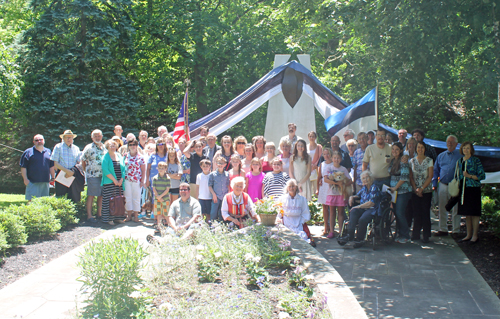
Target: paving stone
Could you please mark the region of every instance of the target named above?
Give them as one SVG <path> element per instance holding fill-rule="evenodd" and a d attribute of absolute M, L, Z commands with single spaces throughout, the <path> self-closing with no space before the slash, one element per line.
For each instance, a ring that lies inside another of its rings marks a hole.
<path fill-rule="evenodd" d="M 415 291 L 430 290 L 437 291 L 441 290 L 440 284 L 436 276 L 402 276 L 403 289 L 405 296 L 412 295 Z"/>
<path fill-rule="evenodd" d="M 500 318 L 500 305 L 498 301 L 498 297 L 496 295 L 491 289 L 487 290 L 486 288 L 481 290 L 473 290 L 469 291 L 476 303 L 480 310 L 482 314 L 491 315 L 496 315 Z"/>

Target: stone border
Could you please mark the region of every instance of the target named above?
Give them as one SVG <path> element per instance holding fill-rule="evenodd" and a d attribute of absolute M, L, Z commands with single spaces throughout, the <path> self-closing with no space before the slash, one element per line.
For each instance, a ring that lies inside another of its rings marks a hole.
<path fill-rule="evenodd" d="M 368 318 L 365 312 L 350 289 L 336 270 L 319 252 L 299 236 L 292 232 L 286 227 L 280 226 L 279 233 L 281 237 L 291 242 L 291 247 L 295 255 L 301 258 L 303 265 L 314 278 L 315 282 L 322 293 L 327 296 L 327 304 L 333 318 L 351 318 L 355 319 L 362 318 Z M 273 226 L 272 230 L 277 232 L 278 228 Z"/>

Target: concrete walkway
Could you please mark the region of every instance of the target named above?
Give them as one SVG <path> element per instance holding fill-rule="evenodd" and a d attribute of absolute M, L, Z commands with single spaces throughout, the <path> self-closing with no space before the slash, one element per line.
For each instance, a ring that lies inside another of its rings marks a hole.
<path fill-rule="evenodd" d="M 328 239 L 322 236 L 323 227 L 315 226 L 310 229 L 317 240 L 317 250 L 334 266 L 358 300 L 369 318 L 443 318 L 464 319 L 477 318 L 500 319 L 500 301 L 469 260 L 451 237 L 432 237 L 430 243 L 424 245 L 419 242 L 408 244 L 379 244 L 374 252 L 371 246 L 354 249 L 345 249 L 337 243 L 337 239 Z"/>
<path fill-rule="evenodd" d="M 84 251 L 85 244 L 52 261 L 22 278 L 0 290 L 0 318 L 19 318 L 40 319 L 73 318 L 76 311 L 77 303 L 81 305 L 82 299 L 79 293 L 82 284 L 77 281 L 80 274 L 76 264 L 80 253 Z M 137 239 L 143 244 L 146 240 L 146 236 L 153 233 L 153 228 L 136 223 L 125 223 L 105 232 L 93 240 L 110 238 L 114 236 L 131 237 Z"/>
<path fill-rule="evenodd" d="M 331 240 L 321 236 L 322 227 L 310 227 L 317 243 L 317 249 L 334 267 L 341 277 L 338 282 L 344 281 L 356 298 L 369 318 L 451 318 L 455 319 L 476 318 L 500 319 L 500 301 L 453 240 L 449 237 L 437 239 L 433 237 L 431 243 L 424 246 L 418 243 L 404 244 L 379 245 L 374 252 L 369 246 L 358 249 L 343 249 L 335 239 Z M 0 318 L 71 318 L 75 314 L 77 302 L 81 304 L 79 274 L 76 264 L 84 246 L 80 246 L 0 290 Z M 147 234 L 152 234 L 152 227 L 131 223 L 126 223 L 106 232 L 95 239 L 103 239 L 115 236 L 131 236 L 143 243 Z"/>

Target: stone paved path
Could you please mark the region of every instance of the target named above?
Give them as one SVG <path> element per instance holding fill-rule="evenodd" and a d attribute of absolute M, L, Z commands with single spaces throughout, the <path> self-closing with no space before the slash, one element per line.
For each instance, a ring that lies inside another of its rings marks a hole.
<path fill-rule="evenodd" d="M 79 271 L 76 266 L 78 255 L 82 252 L 85 244 L 60 257 L 0 290 L 0 318 L 20 318 L 39 319 L 74 318 L 76 312 L 77 300 L 80 304 L 82 299 L 79 293 L 82 284 L 77 281 L 79 275 Z M 126 223 L 112 229 L 95 238 L 94 240 L 110 238 L 114 236 L 130 236 L 139 240 L 143 244 L 147 234 L 152 234 L 152 228 L 137 223 Z"/>
<path fill-rule="evenodd" d="M 374 252 L 370 246 L 356 249 L 344 249 L 338 244 L 336 239 L 328 239 L 322 236 L 322 226 L 311 227 L 311 231 L 317 239 L 317 249 L 336 269 L 354 294 L 369 318 L 445 318 L 462 319 L 477 318 L 500 319 L 500 301 L 452 238 L 448 237 L 432 237 L 431 243 L 424 245 L 419 243 L 403 244 L 380 244 Z"/>

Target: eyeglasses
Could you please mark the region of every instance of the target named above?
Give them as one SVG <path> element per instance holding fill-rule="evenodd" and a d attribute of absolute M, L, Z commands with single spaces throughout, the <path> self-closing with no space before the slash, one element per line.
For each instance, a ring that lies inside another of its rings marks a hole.
<path fill-rule="evenodd" d="M 182 192 L 183 191 L 187 192 L 190 190 L 188 189 L 180 189 L 178 190 Z"/>
<path fill-rule="evenodd" d="M 164 143 L 159 143 L 156 145 L 160 146 L 164 146 L 166 144 Z"/>
<path fill-rule="evenodd" d="M 243 142 L 237 142 L 237 145 L 244 145 L 247 143 Z"/>

